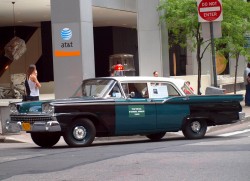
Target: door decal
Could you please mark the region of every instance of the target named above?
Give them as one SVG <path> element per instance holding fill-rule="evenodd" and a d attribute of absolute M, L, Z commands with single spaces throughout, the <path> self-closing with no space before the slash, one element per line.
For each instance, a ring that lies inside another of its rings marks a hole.
<path fill-rule="evenodd" d="M 144 105 L 132 105 L 128 106 L 129 117 L 133 118 L 134 117 L 145 117 L 145 112 Z"/>

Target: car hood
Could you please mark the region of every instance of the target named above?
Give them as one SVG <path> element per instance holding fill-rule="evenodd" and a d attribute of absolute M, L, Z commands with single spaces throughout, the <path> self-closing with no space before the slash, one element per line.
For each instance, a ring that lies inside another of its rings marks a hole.
<path fill-rule="evenodd" d="M 58 99 L 49 100 L 33 101 L 21 102 L 17 103 L 17 105 L 19 113 L 41 113 L 42 111 L 42 104 L 45 103 L 50 103 L 53 105 L 59 105 L 71 103 L 82 103 L 87 102 L 85 103 L 92 102 L 101 102 L 106 101 L 111 102 L 109 101 L 114 101 L 114 99 L 108 98 L 104 98 L 86 97 L 78 97 L 76 98 Z"/>

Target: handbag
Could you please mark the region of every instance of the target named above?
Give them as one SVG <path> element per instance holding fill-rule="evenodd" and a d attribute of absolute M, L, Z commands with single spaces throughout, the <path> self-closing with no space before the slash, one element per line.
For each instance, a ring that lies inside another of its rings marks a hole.
<path fill-rule="evenodd" d="M 29 101 L 30 93 L 30 88 L 26 77 L 25 82 L 25 88 L 24 95 L 22 97 L 22 101 Z"/>
<path fill-rule="evenodd" d="M 22 98 L 23 103 L 25 101 L 27 101 L 27 95 L 23 95 Z"/>

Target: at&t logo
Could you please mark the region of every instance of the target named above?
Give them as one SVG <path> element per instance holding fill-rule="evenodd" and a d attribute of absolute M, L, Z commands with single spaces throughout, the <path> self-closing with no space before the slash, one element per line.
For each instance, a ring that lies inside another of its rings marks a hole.
<path fill-rule="evenodd" d="M 63 28 L 61 31 L 61 38 L 66 41 L 69 41 L 72 37 L 72 30 L 68 28 Z M 73 47 L 73 42 L 64 42 L 61 44 L 61 48 L 72 47 Z"/>

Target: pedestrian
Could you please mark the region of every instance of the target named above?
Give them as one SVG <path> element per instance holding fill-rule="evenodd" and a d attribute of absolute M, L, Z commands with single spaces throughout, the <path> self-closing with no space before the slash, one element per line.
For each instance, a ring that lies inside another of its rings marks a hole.
<path fill-rule="evenodd" d="M 193 94 L 194 91 L 190 84 L 190 81 L 187 81 L 185 82 L 187 86 L 188 86 L 190 90 L 184 89 L 185 94 Z"/>
<path fill-rule="evenodd" d="M 250 70 L 250 61 L 247 65 L 246 69 L 244 71 L 244 75 L 243 75 L 245 87 L 246 88 L 245 97 L 245 104 L 246 106 L 250 106 L 250 83 L 248 83 L 249 76 Z"/>
<path fill-rule="evenodd" d="M 41 88 L 41 85 L 37 78 L 37 70 L 35 65 L 34 64 L 30 64 L 26 74 L 26 82 L 25 84 L 27 96 L 26 100 L 29 101 L 35 101 L 39 100 L 39 88 Z"/>
<path fill-rule="evenodd" d="M 112 77 L 115 76 L 115 66 L 114 64 L 111 68 L 110 73 L 111 78 Z"/>
<path fill-rule="evenodd" d="M 156 71 L 154 71 L 153 74 L 154 77 L 158 77 L 158 72 Z"/>

